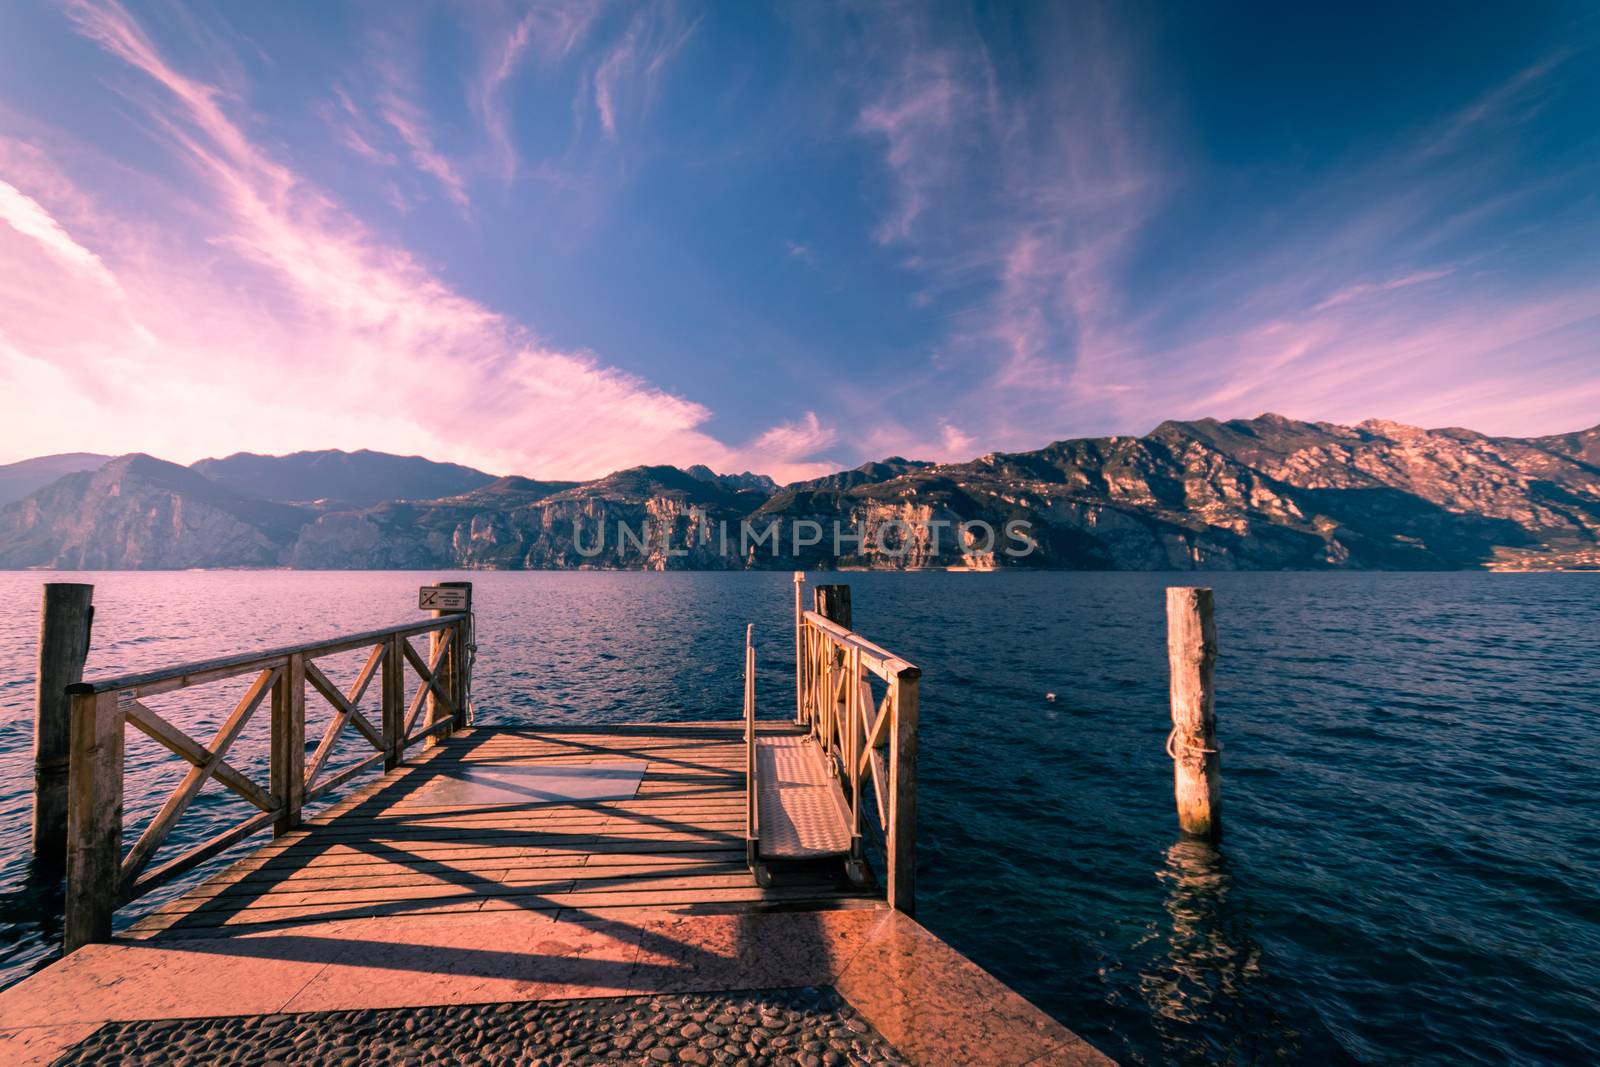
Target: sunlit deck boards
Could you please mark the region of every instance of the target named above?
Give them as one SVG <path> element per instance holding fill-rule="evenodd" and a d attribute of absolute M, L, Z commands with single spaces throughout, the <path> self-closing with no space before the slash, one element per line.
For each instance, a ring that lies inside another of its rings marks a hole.
<path fill-rule="evenodd" d="M 134 936 L 226 934 L 255 926 L 396 915 L 525 910 L 559 913 L 566 919 L 627 909 L 715 911 L 854 906 L 882 900 L 877 891 L 852 887 L 836 863 L 785 871 L 771 887 L 758 887 L 744 860 L 745 779 L 742 723 L 670 725 L 643 724 L 586 728 L 482 728 L 459 733 L 409 766 L 387 776 L 166 905 L 132 929 Z M 763 724 L 762 732 L 787 733 L 787 727 Z"/>

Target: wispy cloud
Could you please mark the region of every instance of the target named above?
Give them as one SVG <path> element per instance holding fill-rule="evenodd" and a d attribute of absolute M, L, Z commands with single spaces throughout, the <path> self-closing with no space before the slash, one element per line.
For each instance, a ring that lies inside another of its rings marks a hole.
<path fill-rule="evenodd" d="M 1114 387 L 1104 380 L 1132 346 L 1120 274 L 1133 240 L 1160 203 L 1165 178 L 1144 119 L 1128 102 L 1134 57 L 1094 7 L 1060 8 L 1039 48 L 1053 55 L 1045 85 L 1022 88 L 1016 76 L 1001 77 L 996 66 L 1021 62 L 1016 55 L 997 56 L 974 26 L 939 22 L 918 7 L 895 8 L 880 37 L 891 44 L 882 82 L 868 86 L 857 129 L 883 143 L 885 165 L 896 181 L 896 195 L 873 235 L 877 241 L 915 250 L 914 267 L 928 276 L 928 286 L 913 299 L 914 306 L 933 305 L 941 292 L 987 289 L 988 297 L 953 316 L 942 363 L 985 367 L 983 389 L 962 393 L 963 418 L 975 420 L 989 438 L 1004 430 L 1002 409 L 1011 406 L 1010 390 L 1061 397 Z"/>
<path fill-rule="evenodd" d="M 120 297 L 122 292 L 115 278 L 96 254 L 78 243 L 40 204 L 7 182 L 0 180 L 0 220 L 21 236 L 32 239 L 50 256 L 75 274 L 93 281 Z"/>
<path fill-rule="evenodd" d="M 798 459 L 811 457 L 837 441 L 837 431 L 831 427 L 824 426 L 814 411 L 807 411 L 801 419 L 772 427 L 755 439 L 752 446 L 756 450 L 782 459 Z"/>
<path fill-rule="evenodd" d="M 23 339 L 7 333 L 0 376 L 39 383 L 38 353 L 49 353 L 50 375 L 64 395 L 114 395 L 94 417 L 77 421 L 183 460 L 198 448 L 252 448 L 281 451 L 319 444 L 426 452 L 499 470 L 567 477 L 593 475 L 646 458 L 670 462 L 735 463 L 741 454 L 699 431 L 708 410 L 604 364 L 592 352 L 556 350 L 510 319 L 450 288 L 404 250 L 377 237 L 329 197 L 255 143 L 213 87 L 178 70 L 120 4 L 85 0 L 70 7 L 78 30 L 166 91 L 151 113 L 214 206 L 205 243 L 235 256 L 200 274 L 157 244 L 189 240 L 150 226 L 141 241 L 96 249 L 95 233 L 73 236 L 23 190 L 6 200 L 10 229 L 49 253 L 76 282 L 53 294 L 65 312 Z M 136 294 L 137 323 L 103 314 L 107 273 Z M 5 323 L 23 320 L 14 303 L 19 291 L 38 292 L 7 269 L 0 283 Z M 45 420 L 33 447 L 70 447 Z M 72 448 L 107 446 L 75 436 Z"/>
<path fill-rule="evenodd" d="M 424 116 L 419 108 L 393 94 L 386 94 L 379 101 L 380 114 L 406 145 L 413 164 L 420 170 L 436 179 L 450 200 L 464 211 L 469 210 L 471 203 L 464 179 L 450 159 L 436 149 Z"/>
<path fill-rule="evenodd" d="M 1321 311 L 1372 295 L 1386 293 L 1448 277 L 1452 272 L 1451 268 L 1415 271 L 1379 282 L 1358 282 L 1342 288 L 1317 304 L 1312 310 Z"/>
<path fill-rule="evenodd" d="M 675 4 L 644 7 L 633 16 L 620 38 L 603 51 L 591 79 L 594 104 L 604 134 L 613 141 L 618 139 L 620 125 L 627 117 L 644 114 L 650 108 L 665 66 L 692 38 L 703 16 L 686 21 Z"/>
<path fill-rule="evenodd" d="M 1551 75 L 1573 55 L 1571 50 L 1564 48 L 1537 61 L 1490 89 L 1443 121 L 1422 143 L 1419 154 L 1423 156 L 1443 155 L 1467 143 L 1472 135 L 1486 126 L 1526 121 L 1542 105 Z"/>
<path fill-rule="evenodd" d="M 368 162 L 387 167 L 397 166 L 399 161 L 394 154 L 377 147 L 373 142 L 377 137 L 371 123 L 357 106 L 346 89 L 336 86 L 335 93 L 336 107 L 324 107 L 323 115 L 333 128 L 341 144 Z"/>
<path fill-rule="evenodd" d="M 1549 103 L 1566 52 L 1532 64 L 1438 120 L 1428 133 L 1332 173 L 1279 215 L 1258 217 L 1215 253 L 1173 245 L 1152 256 L 1163 209 L 1206 177 L 1161 115 L 1150 108 L 1152 67 L 1104 8 L 1078 4 L 1030 26 L 1030 45 L 998 47 L 974 26 L 911 7 L 889 8 L 878 30 L 882 75 L 862 80 L 857 134 L 877 143 L 894 191 L 871 237 L 911 253 L 905 263 L 925 279 L 912 305 L 949 309 L 935 361 L 938 381 L 914 398 L 992 447 L 1031 447 L 1053 436 L 1146 429 L 1168 415 L 1249 415 L 1270 407 L 1293 407 L 1308 417 L 1361 417 L 1361 405 L 1407 420 L 1457 410 L 1503 432 L 1537 429 L 1532 411 L 1579 410 L 1553 376 L 1595 340 L 1596 319 L 1583 313 L 1594 287 L 1584 284 L 1520 293 L 1462 242 L 1552 188 L 1513 180 L 1499 152 L 1484 145 L 1528 122 Z M 1546 354 L 1519 398 L 1505 395 L 1495 360 Z M 874 440 L 933 451 L 950 446 L 913 428 L 880 427 Z M 1138 256 L 1167 261 L 1165 289 L 1135 286 Z M 1052 57 L 1037 79 L 1018 72 L 1040 52 Z M 1464 403 L 1477 382 L 1485 401 Z"/>
<path fill-rule="evenodd" d="M 531 53 L 546 65 L 567 57 L 586 36 L 606 6 L 596 0 L 557 0 L 532 5 L 506 29 L 497 23 L 491 31 L 484 62 L 474 96 L 474 105 L 485 127 L 496 172 L 505 183 L 514 179 L 520 158 L 511 129 L 513 111 L 507 92 L 523 60 Z"/>

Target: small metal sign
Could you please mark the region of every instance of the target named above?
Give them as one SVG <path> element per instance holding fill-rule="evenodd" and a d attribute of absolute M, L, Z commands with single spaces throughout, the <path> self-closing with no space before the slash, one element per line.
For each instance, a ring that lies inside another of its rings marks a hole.
<path fill-rule="evenodd" d="M 418 609 L 452 612 L 466 611 L 468 607 L 467 590 L 462 588 L 434 586 L 424 586 L 419 589 Z"/>

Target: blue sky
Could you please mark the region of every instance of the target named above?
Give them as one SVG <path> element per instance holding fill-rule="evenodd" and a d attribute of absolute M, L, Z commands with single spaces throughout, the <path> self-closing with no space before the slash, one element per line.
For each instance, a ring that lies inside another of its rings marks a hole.
<path fill-rule="evenodd" d="M 0 438 L 0 461 L 59 450 L 146 451 L 182 461 L 225 452 L 374 447 L 538 476 L 583 477 L 639 462 L 697 463 L 799 477 L 895 453 L 951 460 L 1073 436 L 1144 433 L 1163 419 L 1280 413 L 1345 423 L 1373 417 L 1510 434 L 1552 433 L 1600 423 L 1600 13 L 1581 5 L 927 4 L 134 4 L 13 2 L 0 9 L 0 383 L 18 413 Z"/>

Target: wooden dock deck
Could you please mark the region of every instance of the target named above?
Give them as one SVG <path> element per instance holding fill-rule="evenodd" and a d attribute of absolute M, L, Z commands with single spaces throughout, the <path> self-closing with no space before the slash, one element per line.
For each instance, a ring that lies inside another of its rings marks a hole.
<path fill-rule="evenodd" d="M 548 912 L 570 920 L 637 908 L 694 912 L 870 906 L 883 900 L 880 890 L 851 886 L 836 862 L 782 871 L 765 889 L 757 885 L 745 857 L 745 747 L 743 722 L 474 730 L 463 731 L 174 901 L 130 930 L 132 936 L 195 935 L 277 924 L 400 915 L 511 911 Z M 613 778 L 626 797 L 591 799 L 564 795 L 586 789 L 585 772 L 629 772 L 637 766 L 639 779 Z M 795 727 L 774 723 L 760 726 L 764 733 L 799 733 Z"/>
<path fill-rule="evenodd" d="M 0 994 L 0 1064 L 142 1063 L 559 1063 L 1099 1065 L 1110 1061 L 914 920 L 917 669 L 835 622 L 801 608 L 796 584 L 795 721 L 754 719 L 754 653 L 747 640 L 743 721 L 473 727 L 471 610 L 372 632 L 73 686 L 65 958 Z M 755 738 L 800 735 L 834 780 L 845 852 L 769 863 L 761 854 Z M 191 767 L 134 841 L 123 841 L 125 732 L 136 728 Z M 152 705 L 162 694 L 231 679 L 244 690 L 209 744 L 190 737 Z M 162 845 L 206 781 L 215 780 L 256 809 L 238 824 L 171 857 Z M 269 829 L 270 841 L 118 931 L 116 909 Z M 270 782 L 256 784 L 228 759 L 230 745 L 270 695 Z M 359 734 L 373 750 L 331 771 L 328 759 L 341 737 Z M 330 707 L 320 739 L 307 736 L 306 698 L 314 692 Z M 320 812 L 310 806 L 382 763 L 383 773 Z M 339 655 L 365 657 L 347 689 L 324 673 Z M 378 695 L 377 725 L 361 709 L 370 689 Z M 410 639 L 429 636 L 426 656 Z"/>

